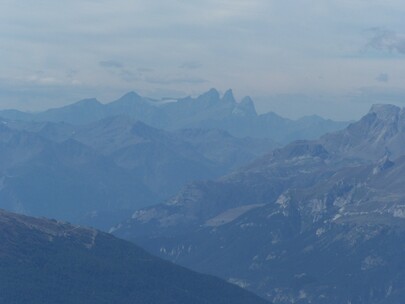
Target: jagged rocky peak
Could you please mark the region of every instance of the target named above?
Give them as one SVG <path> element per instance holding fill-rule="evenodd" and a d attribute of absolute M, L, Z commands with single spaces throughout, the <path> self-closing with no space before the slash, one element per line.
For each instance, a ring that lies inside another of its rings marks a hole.
<path fill-rule="evenodd" d="M 346 129 L 323 136 L 320 140 L 329 152 L 343 153 L 347 157 L 354 157 L 377 161 L 389 153 L 390 159 L 395 159 L 400 156 L 405 154 L 405 147 L 403 143 L 405 138 L 405 115 L 404 110 L 394 105 L 387 104 L 383 105 L 373 105 L 368 114 L 364 116 L 357 122 L 350 124 Z"/>
<path fill-rule="evenodd" d="M 232 89 L 228 89 L 225 93 L 222 98 L 222 101 L 228 103 L 236 103 L 236 101 L 234 97 Z"/>
<path fill-rule="evenodd" d="M 388 121 L 388 120 L 393 121 L 397 120 L 399 115 L 402 109 L 397 106 L 389 104 L 373 104 L 369 112 L 369 114 L 376 114 L 377 118 L 381 120 Z"/>
<path fill-rule="evenodd" d="M 369 130 L 369 138 L 374 137 L 375 143 L 381 144 L 381 142 L 385 142 L 387 144 L 392 145 L 394 144 L 390 142 L 393 140 L 399 143 L 400 139 L 395 137 L 400 136 L 405 130 L 405 119 L 404 110 L 397 106 L 389 104 L 377 104 L 372 106 L 369 112 L 365 117 L 365 121 L 368 121 L 370 127 Z"/>
<path fill-rule="evenodd" d="M 363 141 L 373 138 L 373 141 L 378 140 L 389 138 L 394 134 L 398 132 L 398 124 L 400 116 L 401 110 L 400 108 L 394 105 L 386 104 L 374 104 L 371 108 L 367 115 L 363 116 L 360 121 L 351 124 L 346 130 L 353 136 L 357 137 L 357 140 Z"/>
<path fill-rule="evenodd" d="M 220 99 L 220 95 L 218 91 L 214 88 L 211 88 L 210 90 L 200 95 L 197 99 L 201 99 L 206 100 L 204 99 L 214 100 L 218 100 Z"/>
<path fill-rule="evenodd" d="M 254 103 L 251 97 L 249 96 L 245 96 L 241 101 L 240 103 L 243 104 L 250 105 L 254 105 Z"/>
<path fill-rule="evenodd" d="M 245 115 L 250 116 L 256 116 L 257 114 L 253 100 L 248 96 L 245 96 L 237 106 L 237 109 Z"/>

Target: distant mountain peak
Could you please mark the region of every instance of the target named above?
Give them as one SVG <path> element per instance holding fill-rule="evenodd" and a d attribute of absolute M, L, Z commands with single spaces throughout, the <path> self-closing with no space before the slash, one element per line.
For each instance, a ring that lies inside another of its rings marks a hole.
<path fill-rule="evenodd" d="M 382 120 L 386 120 L 396 118 L 401 111 L 401 108 L 397 106 L 390 104 L 373 104 L 371 108 L 369 112 L 369 113 L 373 113 L 377 115 L 377 119 L 378 118 Z"/>
<path fill-rule="evenodd" d="M 237 106 L 238 112 L 237 112 L 238 114 L 243 113 L 243 115 L 248 116 L 256 116 L 257 114 L 253 100 L 248 96 L 247 96 L 242 99 L 242 100 Z"/>
<path fill-rule="evenodd" d="M 405 110 L 397 106 L 389 104 L 374 104 L 371 108 L 367 115 L 363 116 L 359 121 L 352 123 L 346 128 L 335 133 L 327 134 L 321 138 L 328 151 L 340 151 L 343 155 L 377 161 L 384 156 L 389 155 L 393 160 L 404 154 L 403 138 L 405 137 Z"/>
<path fill-rule="evenodd" d="M 250 96 L 246 96 L 241 100 L 241 104 L 245 103 L 248 104 L 252 104 L 254 103 L 251 97 Z"/>
<path fill-rule="evenodd" d="M 200 99 L 212 99 L 219 100 L 220 96 L 219 92 L 214 88 L 211 88 L 210 90 L 202 94 L 197 98 Z"/>
<path fill-rule="evenodd" d="M 101 102 L 99 101 L 95 98 L 87 98 L 89 99 L 84 99 L 79 101 L 74 105 L 78 106 L 97 106 L 101 105 Z"/>
<path fill-rule="evenodd" d="M 225 93 L 222 98 L 222 101 L 229 103 L 236 103 L 236 101 L 234 97 L 232 89 L 228 89 Z"/>
<path fill-rule="evenodd" d="M 131 104 L 136 102 L 142 99 L 142 98 L 140 95 L 133 91 L 132 91 L 125 94 L 117 100 L 109 104 Z"/>
<path fill-rule="evenodd" d="M 137 98 L 141 96 L 134 91 L 131 91 L 127 93 L 122 96 L 121 98 Z"/>

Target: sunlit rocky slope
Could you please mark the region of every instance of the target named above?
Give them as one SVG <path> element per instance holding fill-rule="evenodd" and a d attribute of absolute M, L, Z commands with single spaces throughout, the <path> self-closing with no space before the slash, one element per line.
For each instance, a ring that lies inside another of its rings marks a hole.
<path fill-rule="evenodd" d="M 245 167 L 214 182 L 191 183 L 166 203 L 135 212 L 131 218 L 111 230 L 115 234 L 139 243 L 152 252 L 177 263 L 220 276 L 258 293 L 277 303 L 400 303 L 405 296 L 404 242 L 405 238 L 405 110 L 391 105 L 376 105 L 359 121 L 338 132 L 329 134 L 315 141 L 298 141 L 276 150 Z"/>

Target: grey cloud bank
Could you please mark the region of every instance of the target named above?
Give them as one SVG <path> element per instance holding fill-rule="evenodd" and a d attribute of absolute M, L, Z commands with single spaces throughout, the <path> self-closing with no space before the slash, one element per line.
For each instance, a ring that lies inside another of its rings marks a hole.
<path fill-rule="evenodd" d="M 404 57 L 405 47 L 404 22 L 405 4 L 399 1 L 291 1 L 269 1 L 265 0 L 243 1 L 125 1 L 84 1 L 56 2 L 48 0 L 34 1 L 15 1 L 5 0 L 0 3 L 0 108 L 17 108 L 27 110 L 37 110 L 68 103 L 87 97 L 96 97 L 107 102 L 132 89 L 143 95 L 152 96 L 172 92 L 182 95 L 195 95 L 215 86 L 221 90 L 232 87 L 239 96 L 250 95 L 256 100 L 259 109 L 277 111 L 284 116 L 297 117 L 314 113 L 337 119 L 353 119 L 362 115 L 373 101 L 405 103 L 405 96 L 401 90 L 405 74 Z M 373 93 L 363 95 L 364 88 L 371 88 Z"/>

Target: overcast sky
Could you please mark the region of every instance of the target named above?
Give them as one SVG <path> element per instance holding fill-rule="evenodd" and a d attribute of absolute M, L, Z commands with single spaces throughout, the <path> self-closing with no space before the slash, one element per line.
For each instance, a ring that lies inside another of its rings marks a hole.
<path fill-rule="evenodd" d="M 333 119 L 356 119 L 366 112 L 372 103 L 393 103 L 405 106 L 405 2 L 397 0 L 201 0 L 96 0 L 0 0 L 0 108 L 15 108 L 29 110 L 38 110 L 66 104 L 88 97 L 96 97 L 103 102 L 110 101 L 131 90 L 150 97 L 179 97 L 195 95 L 214 87 L 221 91 L 231 87 L 238 98 L 249 95 L 255 100 L 259 111 L 273 111 L 292 118 L 315 113 Z"/>

